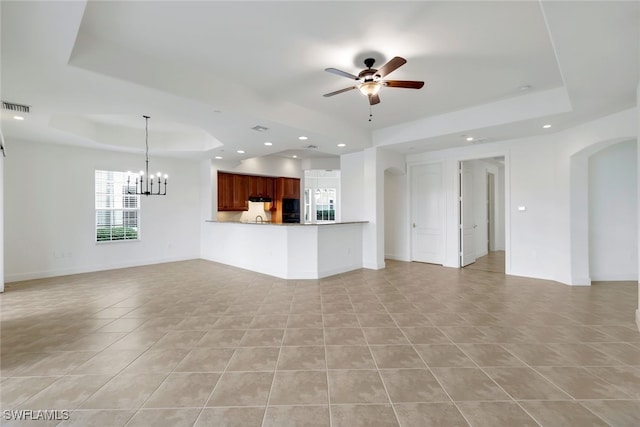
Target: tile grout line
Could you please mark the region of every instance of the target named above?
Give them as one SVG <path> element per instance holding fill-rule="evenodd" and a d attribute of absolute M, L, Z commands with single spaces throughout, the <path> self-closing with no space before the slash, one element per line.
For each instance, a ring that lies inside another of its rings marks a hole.
<path fill-rule="evenodd" d="M 262 427 L 264 427 L 267 417 L 267 413 L 272 392 L 275 384 L 279 361 L 282 353 L 282 349 L 286 333 L 286 324 L 282 335 L 282 336 L 275 365 L 273 371 L 273 375 L 271 383 L 270 388 L 264 408 L 264 412 L 261 424 Z M 294 292 L 292 295 L 291 301 L 289 303 L 288 313 L 287 316 L 290 316 L 293 304 L 295 292 L 295 288 L 298 284 L 294 284 Z M 287 323 L 289 318 L 287 317 Z"/>
<path fill-rule="evenodd" d="M 144 409 L 144 405 L 159 388 L 164 384 L 171 374 L 175 373 L 175 371 L 178 367 L 197 347 L 193 347 L 176 365 L 166 376 L 162 382 L 153 390 L 136 411 L 132 417 L 128 421 L 125 425 L 125 427 L 129 424 L 134 417 Z M 234 352 L 231 356 L 224 369 L 213 388 L 209 396 L 202 407 L 198 415 L 194 421 L 194 426 L 201 414 L 206 407 L 208 400 L 211 396 L 219 383 L 221 378 L 235 353 L 235 349 Z M 168 331 L 163 337 L 168 334 Z M 208 332 L 205 332 L 204 337 Z"/>
<path fill-rule="evenodd" d="M 326 339 L 326 330 L 325 319 L 324 304 L 322 296 L 322 292 L 320 290 L 320 305 L 322 320 L 323 346 L 325 358 L 325 369 L 327 385 L 327 405 L 329 420 L 329 427 L 333 427 L 332 407 L 330 391 L 329 371 L 328 362 L 328 357 Z"/>
<path fill-rule="evenodd" d="M 413 350 L 418 356 L 432 376 L 446 395 L 459 413 L 467 423 L 470 427 L 472 425 L 465 415 L 460 409 L 457 404 L 452 398 L 449 393 L 441 382 L 433 372 L 430 366 L 426 362 L 420 353 L 415 347 L 415 345 L 409 338 L 393 316 L 388 310 L 386 306 L 381 302 L 386 312 L 391 318 L 396 326 L 401 332 Z M 449 337 L 445 335 L 450 341 L 452 340 Z M 432 323 L 430 319 L 427 318 L 431 324 Z M 415 310 L 419 310 L 417 306 Z"/>
<path fill-rule="evenodd" d="M 134 417 L 143 410 L 146 403 L 153 395 L 167 380 L 175 371 L 180 364 L 193 350 L 188 351 L 185 355 L 181 360 L 177 362 L 173 369 L 168 373 L 167 373 L 165 377 L 151 393 L 147 397 L 135 411 L 131 418 L 125 423 L 125 427 L 129 424 Z M 152 346 L 143 353 L 143 354 L 150 350 Z M 162 337 L 164 338 L 168 333 L 168 332 Z"/>
<path fill-rule="evenodd" d="M 628 346 L 629 348 L 638 349 L 638 343 L 629 342 L 625 341 L 620 341 L 620 338 L 614 338 L 613 335 L 618 335 L 623 336 L 625 335 L 621 333 L 625 332 L 621 329 L 619 334 L 615 329 L 608 330 L 609 333 L 617 332 L 614 334 L 608 337 L 607 332 L 603 332 L 598 329 L 592 325 L 589 325 L 579 324 L 579 322 L 568 319 L 571 320 L 573 324 L 574 323 L 581 327 L 586 326 L 591 326 L 589 330 L 592 332 L 594 331 L 598 331 L 598 333 L 602 333 L 602 335 L 601 339 L 604 340 L 605 338 L 604 337 L 607 336 L 608 343 L 609 341 L 622 343 Z M 456 295 L 456 294 L 452 292 L 452 293 L 448 292 L 438 293 L 438 298 L 442 301 L 452 306 L 447 308 L 450 310 L 454 310 L 451 307 L 453 307 L 457 302 L 462 301 L 464 300 L 460 298 L 454 299 L 450 299 Z M 552 384 L 560 390 L 563 390 L 545 377 L 540 374 L 536 369 L 525 363 L 523 367 L 527 367 L 532 369 L 538 375 L 539 375 L 551 384 Z M 410 280 L 416 280 L 419 276 L 415 276 L 406 274 L 401 277 L 401 280 L 404 280 L 406 282 Z M 231 291 L 230 287 L 227 286 L 223 288 L 223 293 L 224 291 L 227 295 L 225 297 L 230 295 Z M 594 400 L 613 400 L 611 401 L 620 400 L 630 400 L 636 402 L 637 402 L 637 398 L 636 400 L 630 399 L 591 399 Z M 568 396 L 570 401 L 572 400 L 582 404 L 585 399 L 578 400 Z M 362 294 L 354 294 L 350 296 L 353 301 L 357 300 L 358 296 Z M 609 304 L 605 302 L 601 303 L 600 305 L 604 312 L 604 310 Z M 406 288 L 397 288 L 401 295 L 402 293 L 406 294 Z M 620 365 L 616 363 L 617 364 L 611 365 L 616 367 L 623 366 L 627 366 L 627 364 L 621 361 Z M 394 310 L 397 308 L 394 306 L 389 306 L 388 310 L 386 305 L 385 304 L 385 309 L 387 309 L 387 313 L 390 310 Z M 154 305 L 158 305 L 159 304 L 155 304 L 156 298 L 147 300 L 147 302 L 154 303 Z M 488 307 L 487 303 L 482 302 L 484 303 L 478 306 L 478 307 L 482 308 L 483 307 Z M 571 315 L 577 318 L 582 315 L 581 312 L 576 312 L 578 314 L 572 315 L 574 314 Z M 543 306 L 545 301 L 550 300 L 550 298 L 546 298 L 545 300 L 540 303 L 539 307 Z M 323 337 L 325 342 L 325 360 L 326 359 L 326 350 L 327 350 L 326 343 L 326 337 Z M 375 348 L 376 347 L 368 344 L 370 353 L 373 348 Z M 618 322 L 615 322 L 610 325 L 615 327 L 617 323 L 623 323 L 622 321 Z M 378 295 L 382 297 L 386 296 L 382 293 L 378 294 L 375 295 Z M 588 369 L 585 366 L 581 365 L 579 367 L 584 369 Z M 375 282 L 370 282 L 373 284 L 370 286 L 377 286 Z M 500 318 L 508 318 L 509 314 L 508 314 Z M 535 342 L 537 344 L 547 344 L 549 343 Z M 385 371 L 383 370 L 378 369 L 379 373 L 381 373 Z M 325 329 L 324 324 L 324 320 L 323 323 L 323 335 Z M 611 359 L 619 359 L 615 356 L 610 356 L 613 358 Z M 633 365 L 629 365 L 633 368 L 637 369 L 637 367 Z M 589 344 L 591 343 L 586 343 L 580 341 L 580 343 L 583 344 Z M 175 316 L 177 312 L 173 311 L 173 316 Z M 505 325 L 507 324 L 503 321 L 501 325 Z M 546 324 L 544 325 L 536 325 L 542 327 L 546 326 Z M 63 376 L 74 376 L 72 375 L 67 374 Z M 593 338 L 593 336 L 587 336 L 587 338 Z M 410 324 L 406 327 L 415 326 Z M 588 332 L 587 329 L 584 329 L 586 334 Z M 98 300 L 97 298 L 96 301 L 103 301 L 103 299 Z M 576 330 L 577 333 L 580 333 L 580 330 Z M 459 346 L 462 344 L 453 343 Z M 393 300 L 389 299 L 390 302 L 393 303 Z M 565 328 L 570 332 L 570 328 Z M 425 294 L 421 294 L 421 296 L 426 296 Z M 515 358 L 519 360 L 517 356 L 514 356 Z M 199 289 L 204 288 L 202 285 Z M 595 365 L 598 366 L 606 366 L 604 365 Z M 510 310 L 510 314 L 513 311 L 514 310 Z M 364 328 L 360 327 L 361 331 Z M 608 354 L 608 351 L 603 353 Z M 324 363 L 327 364 L 327 359 Z M 489 367 L 484 368 L 489 370 Z M 380 289 L 375 289 L 377 290 L 380 292 Z M 59 377 L 55 380 L 57 381 L 60 377 Z M 80 320 L 85 321 L 84 319 L 80 319 Z M 621 326 L 625 326 L 626 325 L 622 324 Z M 591 345 L 588 347 L 593 348 Z M 346 277 L 344 280 L 348 280 Z M 173 295 L 177 296 L 179 295 L 175 294 Z M 572 313 L 576 311 L 575 310 L 571 312 Z M 83 411 L 81 408 L 79 411 Z M 117 373 L 114 377 L 118 375 Z M 203 307 L 198 307 L 201 308 L 205 308 Z M 576 343 L 579 342 L 579 341 L 576 341 Z M 424 305 L 428 305 L 430 304 L 426 304 Z M 398 322 L 396 322 L 397 326 Z M 500 345 L 499 343 L 496 345 Z M 107 349 L 103 349 L 103 351 L 105 350 Z M 588 412 L 592 412 L 594 411 L 590 411 Z M 384 290 L 382 291 L 381 292 L 384 292 Z M 535 321 L 535 319 L 532 320 Z M 470 359 L 473 360 L 473 358 Z M 385 300 L 387 299 L 386 297 Z M 383 383 L 384 385 L 384 380 Z"/>
<path fill-rule="evenodd" d="M 79 407 L 86 402 L 92 397 L 114 380 L 114 378 L 121 374 L 123 370 L 144 354 L 148 349 L 144 351 L 118 372 L 114 374 L 94 374 L 72 375 L 68 373 L 63 374 L 60 376 L 53 382 L 46 387 L 30 397 L 31 398 L 26 399 L 22 404 L 27 402 L 46 390 L 62 379 L 66 377 L 81 376 L 104 376 L 111 375 L 111 377 L 103 384 L 81 401 L 77 403 L 77 407 L 69 411 L 71 415 L 75 411 L 82 409 Z M 112 343 L 104 349 L 98 352 L 88 360 L 82 363 L 74 368 L 75 369 L 87 362 L 95 357 L 111 345 L 114 343 Z M 135 411 L 134 413 L 131 417 L 135 416 Z"/>
<path fill-rule="evenodd" d="M 454 341 L 454 345 L 467 357 L 490 379 L 512 400 L 515 404 L 535 422 L 542 427 L 539 421 L 528 411 L 521 405 L 519 401 L 515 399 L 499 384 L 492 377 L 467 353 L 456 343 Z M 527 366 L 531 367 L 514 354 L 508 351 L 508 350 L 498 343 L 495 343 L 519 360 Z M 571 397 L 568 393 L 564 393 Z M 559 388 L 560 391 L 565 391 Z"/>
<path fill-rule="evenodd" d="M 369 340 L 364 332 L 364 329 L 358 316 L 354 309 L 355 315 L 363 335 L 367 344 L 368 349 L 377 371 L 378 377 L 383 386 L 393 413 L 398 424 L 398 426 L 402 426 L 402 423 L 396 409 L 387 387 L 382 376 L 381 372 L 372 350 Z M 377 294 L 374 294 L 378 300 L 380 304 L 384 307 L 386 312 L 386 308 L 380 299 L 379 299 Z M 395 322 L 395 320 L 387 311 L 387 315 Z M 349 298 L 350 301 L 350 295 Z"/>

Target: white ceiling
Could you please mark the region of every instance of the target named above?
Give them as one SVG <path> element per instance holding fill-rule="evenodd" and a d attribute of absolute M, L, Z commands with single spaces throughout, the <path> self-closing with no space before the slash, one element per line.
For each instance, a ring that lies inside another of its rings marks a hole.
<path fill-rule="evenodd" d="M 112 1 L 32 2 L 2 1 L 1 100 L 32 105 L 32 110 L 21 123 L 12 119 L 14 114 L 3 110 L 1 125 L 7 144 L 23 139 L 90 146 L 116 150 L 139 151 L 144 148 L 144 115 L 149 115 L 150 152 L 166 155 L 208 157 L 219 155 L 234 160 L 273 154 L 308 156 L 337 155 L 374 145 L 409 153 L 469 144 L 462 134 L 493 141 L 554 131 L 634 106 L 639 75 L 640 2 L 523 1 L 499 2 L 471 1 L 370 1 L 255 1 Z M 383 88 L 380 93 L 381 103 L 370 109 L 366 99 L 357 90 L 327 98 L 321 95 L 352 85 L 348 79 L 322 71 L 329 66 L 357 75 L 368 55 L 376 58 L 377 68 L 394 56 L 406 57 L 408 63 L 391 74 L 392 79 L 426 81 L 422 90 Z M 251 130 L 256 124 L 269 128 L 264 133 Z M 311 143 L 319 148 L 309 151 L 302 147 Z M 548 131 L 541 128 L 543 123 L 554 124 Z"/>

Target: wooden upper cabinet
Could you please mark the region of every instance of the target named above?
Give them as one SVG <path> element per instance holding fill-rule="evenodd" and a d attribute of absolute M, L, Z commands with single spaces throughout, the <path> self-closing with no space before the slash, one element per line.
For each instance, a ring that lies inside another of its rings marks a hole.
<path fill-rule="evenodd" d="M 249 196 L 257 196 L 264 197 L 268 196 L 273 197 L 273 178 L 269 177 L 259 176 L 249 176 Z"/>
<path fill-rule="evenodd" d="M 273 201 L 269 204 L 265 205 L 265 209 L 276 211 L 283 198 L 289 198 L 300 199 L 300 179 L 294 178 L 280 178 L 237 174 L 222 172 L 218 171 L 218 211 L 244 211 L 248 210 L 248 199 L 255 196 L 270 197 Z"/>
<path fill-rule="evenodd" d="M 240 175 L 234 174 L 233 177 L 234 185 L 233 204 L 234 210 L 248 210 L 249 186 L 250 180 L 250 176 L 244 175 Z"/>
<path fill-rule="evenodd" d="M 300 179 L 296 178 L 283 178 L 283 189 L 282 198 L 299 199 L 300 197 Z"/>
<path fill-rule="evenodd" d="M 218 172 L 218 210 L 221 211 L 229 210 L 233 210 L 233 195 L 234 191 L 233 186 L 233 176 L 234 175 L 222 172 Z"/>
<path fill-rule="evenodd" d="M 270 177 L 265 177 L 265 194 L 273 200 L 275 201 L 277 197 L 276 188 L 276 178 Z"/>
<path fill-rule="evenodd" d="M 240 175 L 222 172 L 218 172 L 218 211 L 239 211 L 248 210 L 249 184 L 249 176 L 244 175 Z"/>

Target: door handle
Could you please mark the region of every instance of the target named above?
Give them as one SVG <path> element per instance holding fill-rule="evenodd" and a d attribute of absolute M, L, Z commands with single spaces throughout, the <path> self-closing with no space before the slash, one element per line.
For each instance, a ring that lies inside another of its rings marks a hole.
<path fill-rule="evenodd" d="M 415 222 L 412 224 L 413 228 L 416 228 L 416 223 Z"/>

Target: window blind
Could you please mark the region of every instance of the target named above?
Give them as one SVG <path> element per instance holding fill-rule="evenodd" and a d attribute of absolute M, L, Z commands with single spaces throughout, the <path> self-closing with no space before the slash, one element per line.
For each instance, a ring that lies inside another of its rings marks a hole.
<path fill-rule="evenodd" d="M 95 191 L 96 241 L 100 242 L 109 241 L 138 240 L 140 233 L 139 221 L 140 217 L 140 195 L 128 194 L 127 179 L 127 174 L 122 172 L 95 170 Z M 135 185 L 129 188 L 135 192 Z"/>

